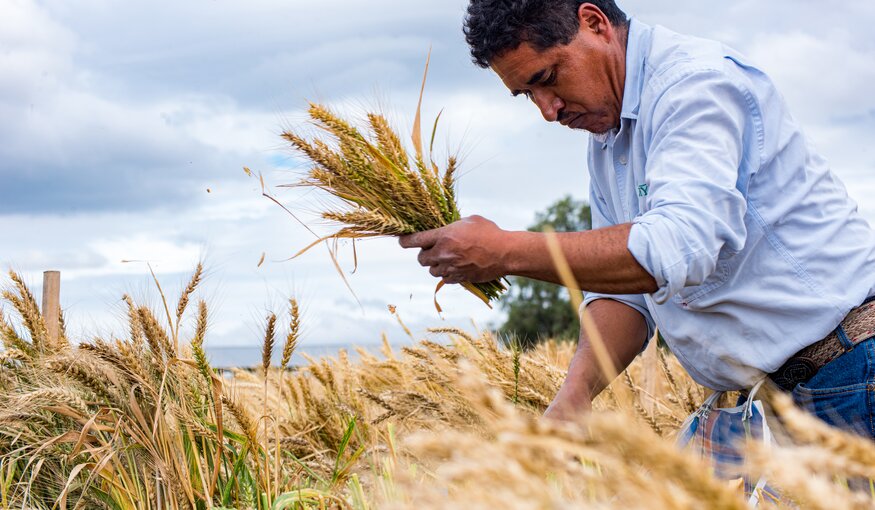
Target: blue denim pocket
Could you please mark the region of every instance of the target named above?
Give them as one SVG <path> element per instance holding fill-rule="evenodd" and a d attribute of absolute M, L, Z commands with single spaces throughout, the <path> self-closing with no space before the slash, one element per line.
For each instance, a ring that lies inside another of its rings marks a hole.
<path fill-rule="evenodd" d="M 794 401 L 800 406 L 831 425 L 868 437 L 875 438 L 875 424 L 873 424 L 873 409 L 875 409 L 875 351 L 875 337 L 859 344 L 851 351 L 827 364 L 807 383 L 798 384 L 792 393 Z"/>

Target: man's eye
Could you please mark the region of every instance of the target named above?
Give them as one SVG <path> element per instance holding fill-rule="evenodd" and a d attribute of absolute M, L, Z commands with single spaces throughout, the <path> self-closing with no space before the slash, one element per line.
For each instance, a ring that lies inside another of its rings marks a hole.
<path fill-rule="evenodd" d="M 555 84 L 556 82 L 556 73 L 553 73 L 545 79 L 542 83 L 545 86 L 550 86 Z"/>

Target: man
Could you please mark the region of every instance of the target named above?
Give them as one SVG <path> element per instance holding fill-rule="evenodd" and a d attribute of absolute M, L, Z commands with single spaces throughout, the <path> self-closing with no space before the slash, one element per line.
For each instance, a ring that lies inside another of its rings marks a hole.
<path fill-rule="evenodd" d="M 736 52 L 716 42 L 681 35 L 628 18 L 612 0 L 470 0 L 464 31 L 476 64 L 494 70 L 513 95 L 529 97 L 547 121 L 590 132 L 589 164 L 594 231 L 558 234 L 558 240 L 586 297 L 585 301 L 617 368 L 627 367 L 658 327 L 673 352 L 696 381 L 717 391 L 748 388 L 768 376 L 824 420 L 874 437 L 875 384 L 875 304 L 860 306 L 875 293 L 875 236 L 838 180 L 806 141 L 769 78 Z M 560 283 L 542 233 L 504 231 L 486 219 L 472 216 L 445 228 L 404 237 L 401 246 L 422 248 L 419 261 L 448 283 L 485 281 L 510 274 Z M 586 407 L 609 382 L 602 376 L 584 332 L 564 383 L 546 415 L 567 419 Z"/>

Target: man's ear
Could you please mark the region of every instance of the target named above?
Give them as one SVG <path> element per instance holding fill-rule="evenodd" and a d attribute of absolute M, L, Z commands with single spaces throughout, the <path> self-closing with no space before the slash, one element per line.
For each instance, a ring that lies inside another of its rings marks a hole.
<path fill-rule="evenodd" d="M 593 4 L 589 3 L 582 3 L 578 10 L 578 20 L 580 24 L 580 29 L 594 34 L 601 35 L 610 27 L 610 22 L 601 10 Z"/>

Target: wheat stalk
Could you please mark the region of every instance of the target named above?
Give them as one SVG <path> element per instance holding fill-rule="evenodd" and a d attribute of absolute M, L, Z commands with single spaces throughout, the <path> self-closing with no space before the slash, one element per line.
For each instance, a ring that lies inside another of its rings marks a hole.
<path fill-rule="evenodd" d="M 267 378 L 272 358 L 272 354 L 275 343 L 276 329 L 276 323 L 277 319 L 276 315 L 272 313 L 267 317 L 266 322 L 265 334 L 264 334 L 262 354 L 262 369 L 264 377 Z"/>
<path fill-rule="evenodd" d="M 281 362 L 281 370 L 284 372 L 290 361 L 293 353 L 296 348 L 300 334 L 300 311 L 298 301 L 294 298 L 290 298 L 290 329 L 285 341 L 283 348 Z"/>
<path fill-rule="evenodd" d="M 45 324 L 37 303 L 34 297 L 20 275 L 13 271 L 9 271 L 9 276 L 13 283 L 17 294 L 7 290 L 2 293 L 3 298 L 12 304 L 21 317 L 27 330 L 31 337 L 31 342 L 35 351 L 42 353 L 46 352 L 47 345 L 46 344 L 47 333 Z"/>
<path fill-rule="evenodd" d="M 176 315 L 176 320 L 174 330 L 174 335 L 178 337 L 178 333 L 182 317 L 189 302 L 190 297 L 194 292 L 201 281 L 203 274 L 203 263 L 199 262 L 190 280 L 181 294 L 177 304 Z"/>

